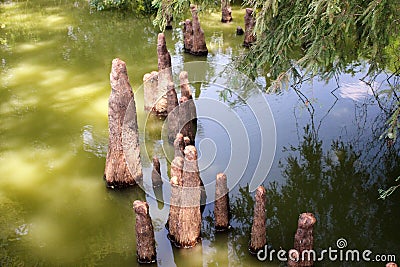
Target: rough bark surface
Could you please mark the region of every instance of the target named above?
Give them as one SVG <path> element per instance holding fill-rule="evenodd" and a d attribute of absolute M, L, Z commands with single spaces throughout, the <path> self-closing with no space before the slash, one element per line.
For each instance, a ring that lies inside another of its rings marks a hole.
<path fill-rule="evenodd" d="M 193 99 L 187 100 L 189 99 L 185 96 L 180 97 L 179 116 L 179 124 L 181 128 L 180 131 L 183 135 L 184 137 L 188 137 L 190 141 L 186 144 L 186 142 L 185 141 L 185 145 L 193 145 L 195 144 L 196 129 L 197 128 L 196 123 L 197 125 L 196 115 L 197 117 L 196 107 L 194 103 Z"/>
<path fill-rule="evenodd" d="M 133 204 L 134 210 L 136 214 L 136 229 L 137 251 L 137 258 L 140 263 L 152 263 L 156 261 L 156 252 L 154 234 L 152 222 L 151 218 L 149 214 L 149 207 L 147 203 L 139 200 L 135 200 Z"/>
<path fill-rule="evenodd" d="M 160 163 L 158 157 L 154 156 L 153 159 L 152 179 L 152 183 L 153 187 L 157 187 L 162 185 L 163 184 L 161 176 L 160 167 Z"/>
<path fill-rule="evenodd" d="M 312 213 L 302 213 L 299 217 L 297 230 L 295 236 L 294 246 L 294 250 L 298 252 L 297 256 L 300 256 L 297 262 L 289 259 L 288 266 L 293 267 L 313 266 L 313 260 L 307 258 L 302 258 L 302 254 L 304 250 L 313 250 L 313 227 L 316 222 L 316 219 Z"/>
<path fill-rule="evenodd" d="M 179 121 L 179 104 L 176 91 L 175 90 L 174 84 L 175 83 L 171 82 L 168 85 L 167 98 L 168 108 L 167 107 L 168 114 L 167 120 L 168 134 L 168 138 L 169 142 L 173 143 L 180 128 Z"/>
<path fill-rule="evenodd" d="M 168 90 L 168 85 L 172 80 L 171 58 L 170 54 L 167 49 L 165 37 L 164 33 L 159 33 L 158 36 L 157 48 L 158 60 L 158 93 L 156 105 L 156 110 L 159 115 L 167 116 L 167 98 L 166 94 Z"/>
<path fill-rule="evenodd" d="M 182 133 L 178 133 L 174 141 L 174 157 L 184 157 L 184 147 L 185 149 L 184 137 Z"/>
<path fill-rule="evenodd" d="M 108 105 L 109 137 L 109 142 L 104 176 L 108 187 L 124 187 L 136 184 L 142 177 L 142 169 L 140 157 L 140 153 L 136 115 L 136 109 L 132 89 L 130 85 L 125 62 L 117 58 L 112 61 L 112 67 L 110 75 L 111 92 Z M 132 157 L 128 159 L 130 166 L 128 166 L 126 156 L 124 151 L 123 134 L 128 138 L 128 140 L 133 142 L 130 152 Z M 124 125 L 125 114 L 130 104 L 133 114 L 128 114 L 132 119 L 128 122 L 132 128 L 128 128 Z"/>
<path fill-rule="evenodd" d="M 201 219 L 200 203 L 201 197 L 201 180 L 200 178 L 197 160 L 197 152 L 195 146 L 187 146 L 184 151 L 185 157 L 182 178 L 182 186 L 181 199 L 180 201 L 181 207 L 179 211 L 179 221 L 178 226 L 179 230 L 176 236 L 176 243 L 181 247 L 187 248 L 195 246 L 200 241 Z"/>
<path fill-rule="evenodd" d="M 191 54 L 201 56 L 207 55 L 208 54 L 208 50 L 206 45 L 204 32 L 201 27 L 197 12 L 197 8 L 195 5 L 191 5 L 190 7 L 192 15 L 193 36 L 193 46 L 191 52 Z"/>
<path fill-rule="evenodd" d="M 150 73 L 146 73 L 143 78 L 144 96 L 144 109 L 147 111 L 156 113 L 155 106 L 155 104 L 158 98 L 159 93 L 158 92 L 158 72 L 154 71 Z"/>
<path fill-rule="evenodd" d="M 170 181 L 171 185 L 171 189 L 170 208 L 168 220 L 166 225 L 168 229 L 169 233 L 168 232 L 168 237 L 170 240 L 172 242 L 177 246 L 176 242 L 179 230 L 179 216 L 181 203 L 181 199 L 182 185 L 179 184 L 179 178 L 171 175 L 171 179 Z"/>
<path fill-rule="evenodd" d="M 191 90 L 189 85 L 188 74 L 186 71 L 181 71 L 179 77 L 180 81 L 180 85 L 181 95 L 182 96 L 186 97 L 188 100 L 192 99 L 192 95 Z"/>
<path fill-rule="evenodd" d="M 184 34 L 184 51 L 188 53 L 189 53 L 192 51 L 193 43 L 193 29 L 191 20 L 187 19 L 186 19 L 184 23 L 183 36 Z"/>
<path fill-rule="evenodd" d="M 224 23 L 232 21 L 232 14 L 231 8 L 229 4 L 229 0 L 221 0 L 221 9 L 222 15 L 221 22 L 225 22 Z"/>
<path fill-rule="evenodd" d="M 215 226 L 216 230 L 221 231 L 225 230 L 229 228 L 229 191 L 227 185 L 227 178 L 225 174 L 219 173 L 216 178 L 215 202 L 214 208 Z"/>
<path fill-rule="evenodd" d="M 264 248 L 267 243 L 266 234 L 266 190 L 263 186 L 259 186 L 256 191 L 255 199 L 254 214 L 252 228 L 251 233 L 250 252 L 255 253 Z"/>
<path fill-rule="evenodd" d="M 246 13 L 244 18 L 245 24 L 245 29 L 244 46 L 249 47 L 256 41 L 256 38 L 253 32 L 255 25 L 255 21 L 253 9 L 249 8 L 246 8 Z"/>
<path fill-rule="evenodd" d="M 204 56 L 208 54 L 208 50 L 206 45 L 204 32 L 201 27 L 197 12 L 197 6 L 192 4 L 190 6 L 192 16 L 192 20 L 186 20 L 184 26 L 184 51 L 193 55 L 198 56 Z"/>

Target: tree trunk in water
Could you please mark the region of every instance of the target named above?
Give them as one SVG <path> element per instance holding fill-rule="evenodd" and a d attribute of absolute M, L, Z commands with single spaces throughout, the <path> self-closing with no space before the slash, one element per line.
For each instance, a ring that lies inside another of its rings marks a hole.
<path fill-rule="evenodd" d="M 221 7 L 222 15 L 221 22 L 225 22 L 224 23 L 232 21 L 231 8 L 229 4 L 229 0 L 221 0 Z"/>
<path fill-rule="evenodd" d="M 109 119 L 109 142 L 104 176 L 108 187 L 124 187 L 136 184 L 142 179 L 142 169 L 140 157 L 140 152 L 138 134 L 138 130 L 134 97 L 129 81 L 125 62 L 117 58 L 112 61 L 112 67 L 110 75 L 110 82 L 112 90 L 109 100 L 108 121 Z M 131 110 L 127 114 L 128 106 Z"/>
<path fill-rule="evenodd" d="M 139 263 L 152 263 L 156 262 L 156 252 L 154 234 L 152 222 L 151 218 L 149 214 L 149 207 L 147 203 L 139 200 L 135 200 L 133 204 L 134 210 L 136 214 L 136 231 L 137 251 L 137 255 Z"/>
<path fill-rule="evenodd" d="M 227 185 L 227 178 L 225 174 L 219 173 L 216 178 L 215 202 L 214 211 L 215 223 L 215 227 L 217 231 L 221 231 L 225 230 L 229 228 L 229 191 Z"/>
<path fill-rule="evenodd" d="M 316 219 L 312 213 L 302 213 L 299 218 L 298 223 L 298 227 L 295 236 L 294 246 L 294 250 L 289 251 L 293 257 L 299 259 L 296 261 L 288 260 L 288 266 L 293 267 L 313 266 L 313 261 L 312 256 L 309 260 L 307 257 L 311 254 L 305 253 L 305 258 L 302 257 L 303 251 L 307 250 L 309 251 L 313 249 L 313 227 L 316 222 Z"/>
<path fill-rule="evenodd" d="M 159 159 L 155 156 L 153 158 L 153 162 L 152 179 L 152 183 L 153 187 L 158 187 L 162 185 L 163 183 L 161 178 L 160 165 Z"/>
<path fill-rule="evenodd" d="M 252 228 L 251 232 L 250 253 L 256 253 L 260 250 L 264 248 L 267 243 L 266 234 L 266 190 L 263 186 L 259 186 L 256 191 L 255 199 L 254 214 Z"/>
<path fill-rule="evenodd" d="M 244 46 L 246 47 L 250 47 L 256 40 L 256 38 L 253 32 L 254 31 L 255 23 L 254 13 L 252 9 L 250 8 L 246 8 L 246 13 L 244 18 L 245 24 L 245 31 Z"/>

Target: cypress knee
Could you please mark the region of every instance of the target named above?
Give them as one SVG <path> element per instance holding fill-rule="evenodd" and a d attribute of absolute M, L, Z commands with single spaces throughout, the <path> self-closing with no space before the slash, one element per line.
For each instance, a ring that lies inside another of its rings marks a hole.
<path fill-rule="evenodd" d="M 180 97 L 179 118 L 180 116 L 179 124 L 181 128 L 180 132 L 185 136 L 183 137 L 188 137 L 190 141 L 189 143 L 190 145 L 194 145 L 195 141 L 196 131 L 196 108 L 193 100 L 192 99 L 188 100 L 189 99 L 185 96 Z"/>
<path fill-rule="evenodd" d="M 158 36 L 157 50 L 158 58 L 158 96 L 158 100 L 156 104 L 156 110 L 159 115 L 167 116 L 167 98 L 166 94 L 168 89 L 168 85 L 172 80 L 171 58 L 170 54 L 167 49 L 165 37 L 164 33 L 159 33 Z"/>
<path fill-rule="evenodd" d="M 152 183 L 153 187 L 157 187 L 162 185 L 163 183 L 161 177 L 160 167 L 160 163 L 158 157 L 154 156 L 153 158 L 153 162 L 152 179 Z"/>
<path fill-rule="evenodd" d="M 172 243 L 173 242 L 177 247 L 177 238 L 179 230 L 179 217 L 181 205 L 181 195 L 182 187 L 181 182 L 177 176 L 172 176 L 170 181 L 171 185 L 171 189 L 170 208 L 168 220 L 166 225 L 169 232 L 168 237 Z"/>
<path fill-rule="evenodd" d="M 104 177 L 108 186 L 113 187 L 123 187 L 133 185 L 142 178 L 142 169 L 140 157 L 140 152 L 138 136 L 138 130 L 134 97 L 127 73 L 126 64 L 121 60 L 117 58 L 112 61 L 112 67 L 110 75 L 111 93 L 108 106 L 109 136 L 109 140 Z M 127 137 L 128 141 L 132 142 L 132 146 L 128 149 L 130 157 L 128 162 L 124 151 L 123 134 Z M 123 125 L 125 118 L 126 111 L 129 106 L 130 103 L 132 110 L 129 116 L 129 127 Z M 126 163 L 129 162 L 130 166 Z"/>
<path fill-rule="evenodd" d="M 168 106 L 167 110 L 168 114 L 167 120 L 168 134 L 168 138 L 169 142 L 173 143 L 179 130 L 179 103 L 177 98 L 177 94 L 175 90 L 174 84 L 175 83 L 171 82 L 168 84 L 167 99 Z"/>
<path fill-rule="evenodd" d="M 208 54 L 208 50 L 206 45 L 204 32 L 201 27 L 200 24 L 197 12 L 197 8 L 196 5 L 191 4 L 190 7 L 192 15 L 192 20 L 193 36 L 192 47 L 190 51 L 191 54 L 198 56 L 204 56 Z"/>
<path fill-rule="evenodd" d="M 143 78 L 144 96 L 144 109 L 147 111 L 151 112 L 156 113 L 155 106 L 155 104 L 158 99 L 158 94 L 159 96 L 158 89 L 158 72 L 154 71 L 153 72 L 145 74 Z"/>
<path fill-rule="evenodd" d="M 176 236 L 176 242 L 181 247 L 187 248 L 195 246 L 200 241 L 201 219 L 200 203 L 201 197 L 201 180 L 200 178 L 197 160 L 197 152 L 195 146 L 186 146 L 184 152 L 185 155 L 182 182 L 181 207 L 179 214 L 178 232 Z"/>
<path fill-rule="evenodd" d="M 191 90 L 189 85 L 188 74 L 186 71 L 181 71 L 179 75 L 180 83 L 181 96 L 183 96 L 187 98 L 188 99 L 192 99 L 192 95 Z"/>
<path fill-rule="evenodd" d="M 228 193 L 229 191 L 227 185 L 227 178 L 225 174 L 219 173 L 216 178 L 215 202 L 214 209 L 215 225 L 216 231 L 221 231 L 225 230 L 229 228 L 229 197 Z"/>
<path fill-rule="evenodd" d="M 313 258 L 308 258 L 309 254 L 308 253 L 304 253 L 306 257 L 305 258 L 301 257 L 304 250 L 309 250 L 309 251 L 313 249 L 313 227 L 316 222 L 316 219 L 312 213 L 303 213 L 299 215 L 298 226 L 295 236 L 294 247 L 293 255 L 297 253 L 298 261 L 294 261 L 289 259 L 288 266 L 293 267 L 313 266 Z"/>
<path fill-rule="evenodd" d="M 244 18 L 245 24 L 245 29 L 244 46 L 249 47 L 256 41 L 256 38 L 254 34 L 255 21 L 254 14 L 253 10 L 250 8 L 246 8 L 246 13 Z"/>
<path fill-rule="evenodd" d="M 184 156 L 183 152 L 184 152 L 185 145 L 184 141 L 184 137 L 182 133 L 177 133 L 176 137 L 173 144 L 174 144 L 174 157 L 182 157 Z"/>
<path fill-rule="evenodd" d="M 136 230 L 137 252 L 137 258 L 140 263 L 152 263 L 156 261 L 156 254 L 155 241 L 153 227 L 151 218 L 149 214 L 149 207 L 147 203 L 143 201 L 137 200 L 133 204 L 134 210 L 136 214 Z"/>
<path fill-rule="evenodd" d="M 184 39 L 184 50 L 186 53 L 190 53 L 192 51 L 193 43 L 193 29 L 191 20 L 187 19 L 186 19 L 184 23 L 183 35 Z"/>
<path fill-rule="evenodd" d="M 266 191 L 263 186 L 259 186 L 256 190 L 255 200 L 254 213 L 252 228 L 251 232 L 250 253 L 256 253 L 260 250 L 264 248 L 267 243 L 266 234 Z"/>
<path fill-rule="evenodd" d="M 225 22 L 224 23 L 232 21 L 231 8 L 229 4 L 229 0 L 221 0 L 221 9 L 222 15 L 221 22 Z"/>

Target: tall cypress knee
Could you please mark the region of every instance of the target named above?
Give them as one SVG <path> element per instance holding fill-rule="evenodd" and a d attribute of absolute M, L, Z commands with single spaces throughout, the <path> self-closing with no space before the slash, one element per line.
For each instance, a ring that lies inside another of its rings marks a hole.
<path fill-rule="evenodd" d="M 109 99 L 108 110 L 109 132 L 109 142 L 104 175 L 107 185 L 111 187 L 123 187 L 133 185 L 142 179 L 142 169 L 140 157 L 140 153 L 136 112 L 134 97 L 128 76 L 125 62 L 117 58 L 112 61 L 112 67 L 110 75 L 111 93 Z M 126 113 L 128 107 L 132 110 Z M 124 125 L 124 120 L 128 124 Z M 126 143 L 132 143 L 128 146 Z M 127 118 L 124 117 L 127 113 Z"/>

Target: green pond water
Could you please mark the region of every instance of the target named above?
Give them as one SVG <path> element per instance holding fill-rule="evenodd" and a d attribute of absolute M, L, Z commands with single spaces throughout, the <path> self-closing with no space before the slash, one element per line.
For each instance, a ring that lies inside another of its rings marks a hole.
<path fill-rule="evenodd" d="M 234 72 L 224 69 L 236 55 L 244 52 L 243 37 L 235 34 L 236 26 L 243 26 L 244 10 L 237 6 L 233 10 L 234 21 L 229 24 L 220 24 L 220 12 L 200 16 L 210 54 L 206 57 L 197 58 L 183 53 L 182 31 L 178 24 L 165 35 L 176 75 L 183 69 L 188 70 L 199 114 L 218 113 L 213 105 L 222 104 L 227 112 L 219 121 L 210 116 L 199 117 L 196 144 L 199 151 L 199 164 L 203 181 L 211 185 L 217 173 L 225 170 L 233 157 L 237 162 L 226 171 L 230 182 L 231 230 L 225 233 L 215 233 L 213 220 L 212 185 L 207 188 L 207 204 L 203 213 L 202 242 L 193 249 L 177 249 L 169 242 L 165 226 L 169 210 L 168 173 L 171 147 L 160 137 L 162 121 L 148 118 L 143 109 L 142 79 L 144 74 L 157 69 L 157 31 L 150 18 L 138 18 L 118 12 L 90 12 L 87 1 L 37 0 L 33 1 L 5 1 L 0 3 L 0 72 L 0 266 L 136 266 L 135 216 L 132 209 L 132 202 L 137 199 L 148 201 L 155 232 L 158 266 L 279 266 L 279 260 L 261 262 L 248 252 L 253 207 L 254 187 L 261 183 L 267 188 L 267 242 L 275 250 L 292 248 L 299 213 L 312 211 L 318 220 L 314 228 L 314 247 L 319 252 L 330 247 L 337 249 L 337 239 L 344 238 L 347 242 L 345 249 L 371 250 L 373 255 L 394 255 L 398 261 L 400 248 L 399 214 L 400 193 L 395 193 L 387 200 L 378 200 L 378 188 L 388 188 L 400 174 L 399 146 L 378 137 L 384 132 L 389 114 L 387 108 L 394 100 L 374 97 L 374 92 L 385 89 L 397 78 L 382 74 L 370 85 L 362 81 L 368 66 L 362 63 L 349 64 L 348 71 L 331 80 L 314 79 L 296 86 L 301 92 L 292 89 L 275 94 L 260 93 L 259 89 L 265 86 L 266 80 L 261 77 L 245 89 L 234 86 L 246 79 Z M 107 190 L 103 178 L 108 139 L 107 107 L 110 92 L 109 77 L 112 59 L 117 57 L 125 60 L 137 107 L 144 174 L 144 189 L 137 187 L 124 190 Z M 164 186 L 155 190 L 151 188 L 151 159 L 155 154 L 160 157 Z M 314 266 L 384 266 L 386 259 L 381 262 L 317 261 Z M 241 129 L 247 133 L 247 140 L 234 141 Z M 240 123 L 242 129 L 236 128 L 231 112 Z M 230 86 L 237 89 L 224 90 Z M 260 112 L 266 115 L 259 119 Z"/>

